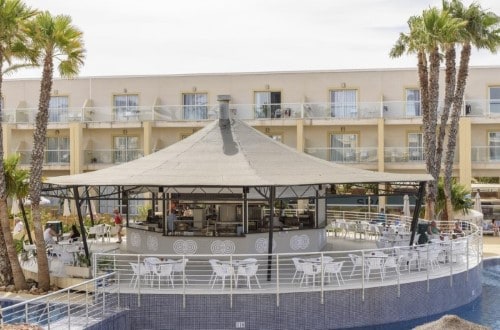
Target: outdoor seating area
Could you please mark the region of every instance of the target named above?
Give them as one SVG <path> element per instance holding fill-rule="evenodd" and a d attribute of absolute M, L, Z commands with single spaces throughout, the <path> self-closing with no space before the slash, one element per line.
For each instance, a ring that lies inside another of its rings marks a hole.
<path fill-rule="evenodd" d="M 406 282 L 427 280 L 465 271 L 477 265 L 481 260 L 479 243 L 480 239 L 479 230 L 473 229 L 470 235 L 455 239 L 410 246 L 396 245 L 379 248 L 376 241 L 369 236 L 348 235 L 344 237 L 328 237 L 328 247 L 323 251 L 314 253 L 278 254 L 274 255 L 270 264 L 267 255 L 170 255 L 104 254 L 96 254 L 96 261 L 102 258 L 113 259 L 113 270 L 120 274 L 120 279 L 128 281 L 126 287 L 121 286 L 121 290 L 134 292 L 140 288 L 141 292 L 162 293 L 168 294 L 182 292 L 189 293 L 254 292 L 269 292 L 269 290 L 284 292 L 365 288 L 382 285 L 398 285 Z M 360 249 L 352 248 L 360 244 Z"/>

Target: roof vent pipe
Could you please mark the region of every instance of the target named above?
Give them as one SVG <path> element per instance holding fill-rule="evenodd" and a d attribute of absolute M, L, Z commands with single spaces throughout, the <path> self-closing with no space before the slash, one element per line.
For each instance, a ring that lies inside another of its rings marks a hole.
<path fill-rule="evenodd" d="M 231 98 L 230 95 L 219 95 L 217 96 L 217 100 L 219 103 L 219 126 L 224 127 L 229 127 L 230 123 L 229 112 L 229 102 Z"/>

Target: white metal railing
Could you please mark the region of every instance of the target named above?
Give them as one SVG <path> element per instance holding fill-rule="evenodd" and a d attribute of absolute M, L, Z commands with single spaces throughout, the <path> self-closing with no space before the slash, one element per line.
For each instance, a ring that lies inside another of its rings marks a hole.
<path fill-rule="evenodd" d="M 368 288 L 376 286 L 396 286 L 399 293 L 402 283 L 417 281 L 430 281 L 436 278 L 449 277 L 458 273 L 467 272 L 481 262 L 481 234 L 475 224 L 463 222 L 465 236 L 421 245 L 408 246 L 409 237 L 379 248 L 347 251 L 326 251 L 305 253 L 255 254 L 187 254 L 183 255 L 149 254 L 114 254 L 104 253 L 94 254 L 94 266 L 96 272 L 101 264 L 107 265 L 107 270 L 120 274 L 120 280 L 113 285 L 120 287 L 120 292 L 137 294 L 138 305 L 143 294 L 179 294 L 183 296 L 201 294 L 222 294 L 229 295 L 231 305 L 234 294 L 245 293 L 276 293 L 278 304 L 280 294 L 294 292 L 321 292 L 321 298 L 325 291 L 337 290 L 360 289 L 364 292 Z M 347 233 L 330 231 L 331 225 L 326 228 L 331 233 L 350 240 L 373 240 L 374 246 L 382 233 L 356 229 L 356 225 L 363 219 L 370 220 L 378 214 L 364 215 L 342 211 L 343 219 L 355 229 L 347 229 Z M 411 221 L 409 217 L 386 216 L 387 225 L 396 224 L 397 220 L 407 230 Z M 254 263 L 253 273 L 246 269 L 244 261 L 251 259 Z M 228 266 L 219 274 L 212 264 L 215 262 Z M 164 272 L 160 271 L 160 265 L 172 265 L 178 269 L 172 273 L 170 266 L 165 266 Z M 302 263 L 309 263 L 306 269 L 297 264 L 297 260 Z M 451 228 L 451 224 L 441 223 L 443 229 Z M 155 265 L 148 264 L 148 258 L 153 258 Z M 305 242 L 296 241 L 297 249 Z M 402 231 L 394 234 L 403 235 Z M 378 258 L 377 262 L 369 261 Z"/>
<path fill-rule="evenodd" d="M 84 328 L 100 321 L 112 315 L 120 310 L 119 286 L 114 285 L 114 281 L 120 282 L 119 275 L 121 274 L 109 273 L 73 286 L 32 299 L 27 300 L 4 307 L 0 309 L 1 316 L 0 321 L 1 329 L 6 324 L 34 324 L 42 326 L 49 329 L 65 329 Z"/>
<path fill-rule="evenodd" d="M 314 103 L 285 103 L 263 104 L 229 104 L 229 108 L 232 115 L 243 120 L 279 120 L 301 118 L 338 120 L 383 118 L 390 119 L 400 119 L 421 118 L 420 102 L 392 101 L 364 101 L 344 104 L 326 102 Z M 167 105 L 157 104 L 149 106 L 71 107 L 49 109 L 49 124 L 76 122 L 96 123 L 103 122 L 131 122 L 154 121 L 200 121 L 217 119 L 219 114 L 219 104 L 183 105 Z M 487 100 L 465 100 L 462 112 L 462 116 L 480 116 L 487 117 L 500 116 L 500 111 Z M 4 108 L 2 112 L 2 121 L 7 123 L 26 124 L 33 124 L 36 118 L 37 108 Z M 439 105 L 439 112 L 443 106 Z"/>

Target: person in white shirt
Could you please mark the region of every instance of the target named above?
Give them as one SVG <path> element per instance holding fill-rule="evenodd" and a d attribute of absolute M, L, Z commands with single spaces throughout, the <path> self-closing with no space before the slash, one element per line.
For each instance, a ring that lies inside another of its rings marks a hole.
<path fill-rule="evenodd" d="M 56 244 L 58 240 L 58 235 L 55 230 L 53 225 L 51 223 L 45 230 L 43 234 L 45 243 L 48 244 Z"/>
<path fill-rule="evenodd" d="M 22 233 L 24 230 L 24 225 L 20 218 L 19 217 L 15 217 L 14 219 L 15 223 L 14 230 L 13 228 L 13 233 L 14 235 Z"/>

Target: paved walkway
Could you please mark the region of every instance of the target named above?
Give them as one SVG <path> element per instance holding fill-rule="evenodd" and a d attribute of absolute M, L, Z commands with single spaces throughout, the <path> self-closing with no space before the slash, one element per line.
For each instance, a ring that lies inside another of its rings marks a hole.
<path fill-rule="evenodd" d="M 483 254 L 484 258 L 496 257 L 500 257 L 500 237 L 495 237 L 491 235 L 484 235 L 483 238 Z"/>

